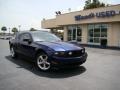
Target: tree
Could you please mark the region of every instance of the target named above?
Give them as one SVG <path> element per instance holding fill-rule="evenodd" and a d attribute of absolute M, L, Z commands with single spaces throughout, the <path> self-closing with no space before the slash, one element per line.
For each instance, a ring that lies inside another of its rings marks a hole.
<path fill-rule="evenodd" d="M 86 9 L 90 8 L 92 3 L 91 4 L 91 0 L 86 0 L 85 3 L 84 9 Z"/>
<path fill-rule="evenodd" d="M 90 9 L 94 8 L 105 7 L 106 6 L 105 3 L 101 2 L 98 0 L 91 0 L 93 1 L 89 0 L 86 0 L 85 3 L 84 9 Z"/>
<path fill-rule="evenodd" d="M 32 28 L 30 28 L 30 31 L 36 31 L 36 29 Z"/>
<path fill-rule="evenodd" d="M 7 29 L 4 25 L 1 29 L 1 31 L 3 31 L 5 35 L 5 31 L 7 31 Z"/>
<path fill-rule="evenodd" d="M 12 31 L 15 35 L 15 33 L 19 31 L 18 30 L 15 26 L 13 29 L 12 27 Z"/>

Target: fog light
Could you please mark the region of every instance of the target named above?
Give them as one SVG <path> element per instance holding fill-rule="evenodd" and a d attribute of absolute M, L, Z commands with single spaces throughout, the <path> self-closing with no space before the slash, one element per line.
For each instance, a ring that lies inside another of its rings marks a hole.
<path fill-rule="evenodd" d="M 60 53 L 56 52 L 53 54 L 57 55 Z"/>
<path fill-rule="evenodd" d="M 70 55 L 72 55 L 72 52 L 67 53 Z"/>

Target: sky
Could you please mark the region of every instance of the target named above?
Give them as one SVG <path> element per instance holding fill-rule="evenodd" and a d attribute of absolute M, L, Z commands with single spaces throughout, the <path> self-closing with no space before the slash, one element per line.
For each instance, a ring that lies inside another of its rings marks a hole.
<path fill-rule="evenodd" d="M 11 28 L 16 27 L 18 28 L 19 24 L 21 26 L 20 29 L 21 30 L 29 30 L 30 28 L 41 29 L 41 19 L 42 21 L 44 17 L 46 19 L 55 18 L 55 11 L 62 11 L 60 12 L 64 13 L 68 12 L 68 9 L 71 8 L 71 11 L 75 11 L 82 10 L 85 4 L 85 0 L 0 0 L 0 30 L 2 26 L 7 26 L 5 27 L 13 29 Z M 120 0 L 99 0 L 107 4 L 120 4 Z"/>

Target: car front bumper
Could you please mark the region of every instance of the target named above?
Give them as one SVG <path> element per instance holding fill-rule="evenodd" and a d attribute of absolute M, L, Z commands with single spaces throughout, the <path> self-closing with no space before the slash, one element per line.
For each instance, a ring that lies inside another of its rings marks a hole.
<path fill-rule="evenodd" d="M 66 67 L 70 67 L 83 64 L 85 61 L 86 63 L 86 61 L 88 54 L 86 53 L 82 55 L 83 56 L 77 57 L 66 58 L 60 57 L 54 57 L 54 55 L 52 61 L 51 59 L 51 64 L 56 67 L 62 67 L 62 68 Z"/>

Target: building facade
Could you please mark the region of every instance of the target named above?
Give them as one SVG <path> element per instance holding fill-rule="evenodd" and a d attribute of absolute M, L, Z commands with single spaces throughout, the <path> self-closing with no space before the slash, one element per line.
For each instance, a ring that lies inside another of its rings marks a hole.
<path fill-rule="evenodd" d="M 120 5 L 114 5 L 112 6 L 104 7 L 92 9 L 85 10 L 73 12 L 63 14 L 59 15 L 56 15 L 56 18 L 52 19 L 42 20 L 41 25 L 42 28 L 51 29 L 51 31 L 60 30 L 62 29 L 64 33 L 63 34 L 63 40 L 66 41 L 76 41 L 82 44 L 93 45 L 101 45 L 101 41 L 104 40 L 106 41 L 106 45 L 109 46 L 116 47 L 120 47 Z"/>

